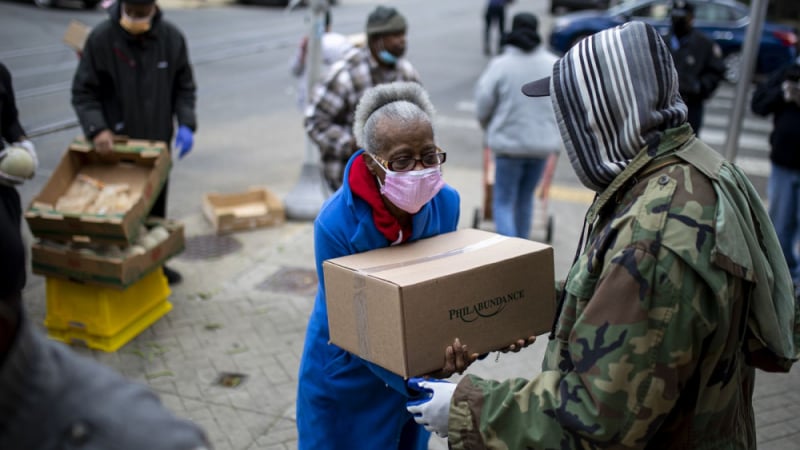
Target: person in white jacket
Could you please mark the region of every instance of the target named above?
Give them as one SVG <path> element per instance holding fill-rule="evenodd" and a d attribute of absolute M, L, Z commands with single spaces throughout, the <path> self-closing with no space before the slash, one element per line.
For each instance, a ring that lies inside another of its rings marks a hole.
<path fill-rule="evenodd" d="M 325 11 L 325 31 L 321 39 L 321 43 L 322 63 L 319 76 L 320 80 L 324 78 L 330 67 L 337 61 L 343 58 L 346 53 L 354 46 L 347 36 L 331 31 L 331 16 L 330 11 Z M 306 70 L 308 42 L 309 36 L 305 35 L 302 39 L 290 62 L 290 71 L 293 76 L 298 78 L 297 95 L 297 105 L 300 112 L 305 109 L 307 101 L 307 77 Z"/>
<path fill-rule="evenodd" d="M 524 12 L 514 15 L 511 32 L 504 38 L 505 48 L 502 54 L 492 59 L 478 81 L 475 93 L 477 117 L 486 134 L 486 143 L 495 156 L 495 179 L 493 191 L 493 216 L 497 233 L 529 239 L 533 214 L 534 191 L 545 175 L 541 193 L 546 194 L 558 154 L 562 144 L 552 105 L 547 99 L 537 99 L 536 105 L 531 105 L 531 99 L 519 95 L 519 86 L 532 78 L 549 76 L 557 57 L 542 46 L 538 30 L 538 18 L 533 14 Z"/>

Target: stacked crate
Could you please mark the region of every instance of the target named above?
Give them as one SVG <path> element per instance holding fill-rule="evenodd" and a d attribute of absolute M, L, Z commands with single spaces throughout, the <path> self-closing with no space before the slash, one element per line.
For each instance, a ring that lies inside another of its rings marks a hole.
<path fill-rule="evenodd" d="M 112 352 L 120 348 L 172 309 L 169 299 L 170 291 L 162 269 L 165 260 L 181 251 L 184 245 L 183 226 L 177 222 L 151 218 L 147 215 L 163 186 L 170 168 L 169 154 L 164 143 L 147 141 L 117 141 L 112 155 L 100 155 L 84 140 L 76 140 L 70 146 L 48 182 L 26 211 L 26 219 L 36 240 L 32 247 L 33 272 L 46 276 L 46 315 L 44 323 L 51 338 L 68 343 L 78 343 L 94 349 Z M 81 212 L 64 210 L 61 200 L 77 178 L 88 177 L 104 185 L 125 185 L 137 199 L 123 211 L 107 212 L 103 211 Z M 141 239 L 157 228 L 162 239 L 157 241 Z"/>

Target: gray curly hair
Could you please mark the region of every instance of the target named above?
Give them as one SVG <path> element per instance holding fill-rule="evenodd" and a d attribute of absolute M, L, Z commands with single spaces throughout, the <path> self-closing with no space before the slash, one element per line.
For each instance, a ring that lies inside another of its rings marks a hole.
<path fill-rule="evenodd" d="M 433 118 L 435 110 L 427 93 L 421 85 L 415 82 L 392 82 L 394 83 L 381 84 L 367 90 L 362 97 L 356 108 L 353 129 L 357 144 L 366 151 L 375 154 L 378 148 L 378 138 L 375 134 L 375 126 L 382 118 L 409 123 L 420 121 L 430 124 L 433 130 Z"/>

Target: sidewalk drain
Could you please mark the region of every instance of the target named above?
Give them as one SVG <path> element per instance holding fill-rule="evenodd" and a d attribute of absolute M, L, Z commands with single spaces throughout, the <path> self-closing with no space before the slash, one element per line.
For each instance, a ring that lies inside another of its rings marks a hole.
<path fill-rule="evenodd" d="M 205 234 L 188 237 L 185 241 L 185 249 L 178 257 L 182 259 L 198 260 L 214 258 L 224 256 L 236 252 L 242 248 L 242 243 L 233 237 L 225 235 L 221 236 L 214 234 Z"/>
<path fill-rule="evenodd" d="M 293 268 L 282 267 L 278 271 L 254 287 L 258 290 L 264 291 L 285 292 L 303 294 L 309 294 L 314 293 L 318 282 L 315 270 L 299 268 Z"/>
<path fill-rule="evenodd" d="M 213 384 L 223 387 L 230 388 L 235 388 L 239 386 L 246 380 L 247 376 L 246 374 L 239 373 L 225 372 L 221 372 L 218 377 Z"/>

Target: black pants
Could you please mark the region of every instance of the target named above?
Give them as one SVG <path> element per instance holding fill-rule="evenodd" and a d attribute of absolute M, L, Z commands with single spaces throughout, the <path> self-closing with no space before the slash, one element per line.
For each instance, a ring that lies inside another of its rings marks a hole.
<path fill-rule="evenodd" d="M 498 37 L 497 54 L 501 51 L 503 40 L 505 33 L 505 6 L 499 6 L 489 5 L 486 10 L 485 14 L 484 39 L 484 53 L 491 54 L 490 37 L 492 24 L 496 21 L 498 29 Z"/>
<path fill-rule="evenodd" d="M 686 102 L 688 110 L 688 122 L 692 127 L 696 135 L 699 135 L 700 130 L 702 126 L 704 114 L 704 105 L 702 100 L 697 100 L 695 101 L 688 101 Z"/>
<path fill-rule="evenodd" d="M 166 178 L 162 189 L 153 205 L 149 215 L 160 218 L 166 218 L 167 200 L 168 182 L 169 178 Z"/>
<path fill-rule="evenodd" d="M 15 188 L 0 184 L 0 368 L 2 366 L 8 350 L 14 340 L 22 308 L 21 296 L 26 280 L 25 247 L 22 239 L 21 226 L 22 211 L 19 196 Z"/>
<path fill-rule="evenodd" d="M 19 195 L 15 188 L 0 184 L 0 300 L 8 298 L 18 297 L 25 285 L 26 279 L 25 249 L 22 237 L 21 228 L 22 209 Z"/>

